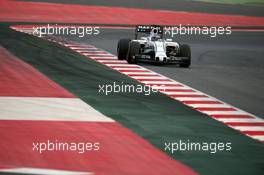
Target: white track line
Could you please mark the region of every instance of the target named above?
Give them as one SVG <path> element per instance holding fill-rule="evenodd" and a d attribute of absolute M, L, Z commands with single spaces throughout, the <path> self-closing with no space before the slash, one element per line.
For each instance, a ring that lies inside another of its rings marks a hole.
<path fill-rule="evenodd" d="M 98 55 L 105 56 L 114 56 L 112 54 L 104 53 L 98 53 L 100 54 L 94 53 L 82 53 L 82 55 L 87 56 L 100 56 Z"/>
<path fill-rule="evenodd" d="M 150 83 L 155 84 L 157 84 L 161 86 L 162 85 L 171 85 L 176 84 L 174 85 L 179 84 L 174 82 L 168 81 L 139 81 L 146 84 Z"/>
<path fill-rule="evenodd" d="M 135 79 L 152 79 L 156 80 L 157 79 L 162 80 L 166 80 L 166 78 L 158 76 L 159 75 L 154 76 L 129 76 Z"/>
<path fill-rule="evenodd" d="M 247 135 L 257 140 L 259 140 L 263 142 L 264 140 L 264 136 L 262 135 Z"/>
<path fill-rule="evenodd" d="M 152 86 L 153 89 L 157 89 L 162 91 L 166 91 L 164 93 L 168 90 L 191 90 L 191 89 L 184 87 L 176 87 L 163 85 L 161 86 Z"/>
<path fill-rule="evenodd" d="M 181 101 L 218 101 L 216 99 L 208 97 L 196 97 L 198 98 L 194 97 L 175 97 L 174 99 Z"/>
<path fill-rule="evenodd" d="M 112 68 L 119 71 L 125 70 L 123 71 L 129 70 L 133 71 L 128 73 L 144 73 L 142 72 L 137 72 L 135 71 L 142 70 L 146 70 L 141 67 L 133 68 L 135 67 L 131 68 Z M 133 72 L 134 69 L 135 72 Z M 100 62 L 100 61 L 99 60 L 99 62 Z M 126 71 L 126 73 L 127 73 L 127 72 Z"/>
<path fill-rule="evenodd" d="M 112 122 L 115 121 L 111 119 L 102 114 L 81 100 L 77 98 L 57 98 L 35 97 L 0 97 L 0 120 L 44 120 L 53 121 L 51 120 L 58 121 L 85 121 L 108 122 Z"/>
<path fill-rule="evenodd" d="M 83 44 L 63 44 L 64 46 L 69 47 L 77 47 L 81 48 L 79 47 L 90 48 L 97 48 L 91 45 Z"/>
<path fill-rule="evenodd" d="M 6 173 L 10 174 L 9 173 L 27 174 L 42 175 L 92 175 L 95 173 L 87 172 L 70 171 L 62 170 L 47 169 L 37 168 L 28 168 L 24 167 L 22 168 L 18 167 L 20 168 L 10 168 L 0 169 L 0 172 Z"/>
<path fill-rule="evenodd" d="M 78 52 L 83 51 L 87 51 L 85 50 L 90 51 L 95 50 L 93 51 L 98 50 L 100 50 L 98 48 L 90 47 L 84 48 L 86 47 L 69 47 L 69 48 Z"/>
<path fill-rule="evenodd" d="M 263 120 L 262 120 L 255 118 L 246 119 L 242 118 L 218 118 L 220 119 L 216 119 L 223 122 L 234 122 L 249 123 L 263 123 Z"/>
<path fill-rule="evenodd" d="M 169 95 L 185 95 L 183 94 L 190 95 L 203 95 L 203 93 L 197 92 L 163 92 L 162 90 L 162 93 Z"/>
<path fill-rule="evenodd" d="M 229 105 L 223 104 L 187 104 L 190 106 L 196 108 L 201 107 L 214 108 L 218 107 L 217 108 L 219 107 L 222 108 L 220 107 L 224 108 L 231 107 Z"/>
<path fill-rule="evenodd" d="M 140 75 L 144 76 L 145 74 L 145 76 L 147 75 L 151 75 L 155 76 L 153 75 L 157 76 L 155 73 L 151 72 L 122 72 L 123 74 L 130 75 L 139 76 Z M 120 70 L 120 69 L 119 68 L 119 70 Z"/>
<path fill-rule="evenodd" d="M 115 60 L 103 61 L 99 61 L 101 60 L 97 61 L 102 63 L 106 62 L 113 63 L 126 63 L 126 61 L 119 60 Z M 112 56 L 114 55 L 110 55 L 108 56 Z M 105 56 L 106 56 L 106 55 L 105 54 Z"/>
<path fill-rule="evenodd" d="M 114 56 L 106 56 L 100 57 L 94 56 L 90 56 L 91 59 L 115 59 L 116 61 L 116 57 Z"/>
<path fill-rule="evenodd" d="M 82 49 L 78 50 L 74 49 L 78 52 L 81 53 L 98 53 L 96 54 L 101 53 L 108 53 L 106 52 L 98 49 L 96 50 L 88 50 L 90 49 L 84 50 Z"/>
<path fill-rule="evenodd" d="M 117 67 L 115 66 L 128 67 L 138 67 L 140 66 L 129 64 L 126 65 L 122 64 L 105 64 L 105 65 L 110 67 L 114 66 Z"/>
<path fill-rule="evenodd" d="M 200 112 L 210 115 L 245 115 L 246 113 L 242 111 L 212 111 L 200 110 Z"/>
<path fill-rule="evenodd" d="M 244 131 L 264 131 L 264 127 L 260 126 L 230 126 L 233 128 L 237 130 Z"/>

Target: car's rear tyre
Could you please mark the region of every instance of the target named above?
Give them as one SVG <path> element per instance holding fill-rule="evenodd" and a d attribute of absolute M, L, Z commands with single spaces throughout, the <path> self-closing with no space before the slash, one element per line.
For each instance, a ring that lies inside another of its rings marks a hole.
<path fill-rule="evenodd" d="M 135 57 L 135 55 L 140 54 L 140 43 L 135 41 L 131 41 L 129 44 L 129 47 L 127 55 L 127 61 L 129 64 L 133 64 L 137 63 L 137 61 Z"/>
<path fill-rule="evenodd" d="M 186 68 L 190 67 L 191 63 L 191 50 L 189 45 L 187 45 L 183 44 L 185 45 L 180 45 L 180 57 L 186 57 L 187 59 L 183 61 L 185 62 L 181 63 L 180 64 L 180 65 L 178 66 Z"/>
<path fill-rule="evenodd" d="M 132 39 L 120 39 L 118 42 L 117 50 L 118 60 L 124 60 L 126 59 L 129 46 L 129 44 L 131 40 Z"/>

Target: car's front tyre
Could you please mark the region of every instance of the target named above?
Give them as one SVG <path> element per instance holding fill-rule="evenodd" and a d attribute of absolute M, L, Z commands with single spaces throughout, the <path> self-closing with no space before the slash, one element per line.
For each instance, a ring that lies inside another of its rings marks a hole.
<path fill-rule="evenodd" d="M 121 39 L 118 41 L 117 52 L 118 60 L 124 60 L 126 59 L 129 46 L 129 44 L 131 40 L 132 39 Z"/>
<path fill-rule="evenodd" d="M 140 43 L 135 41 L 131 41 L 129 44 L 129 46 L 127 56 L 127 61 L 129 64 L 133 64 L 137 63 L 137 61 L 135 57 L 136 55 L 140 54 Z"/>

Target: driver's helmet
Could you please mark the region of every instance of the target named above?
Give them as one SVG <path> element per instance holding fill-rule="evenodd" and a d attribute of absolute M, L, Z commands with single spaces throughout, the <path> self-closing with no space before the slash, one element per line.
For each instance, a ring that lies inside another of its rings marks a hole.
<path fill-rule="evenodd" d="M 158 33 L 158 29 L 157 28 L 153 28 L 150 33 L 150 37 L 151 41 L 157 41 L 160 37 Z"/>

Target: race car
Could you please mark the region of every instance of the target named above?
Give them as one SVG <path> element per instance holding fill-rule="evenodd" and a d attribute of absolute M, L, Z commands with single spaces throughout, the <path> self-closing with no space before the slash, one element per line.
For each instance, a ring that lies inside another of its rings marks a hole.
<path fill-rule="evenodd" d="M 140 25 L 136 26 L 135 39 L 121 39 L 118 41 L 117 50 L 118 60 L 126 60 L 130 64 L 135 64 L 139 62 L 165 63 L 170 64 L 179 64 L 180 67 L 189 67 L 191 63 L 191 51 L 190 46 L 184 44 L 180 44 L 177 42 L 173 42 L 172 39 L 163 39 L 163 27 L 154 25 Z M 138 40 L 138 34 L 144 34 L 148 36 L 142 36 Z"/>

